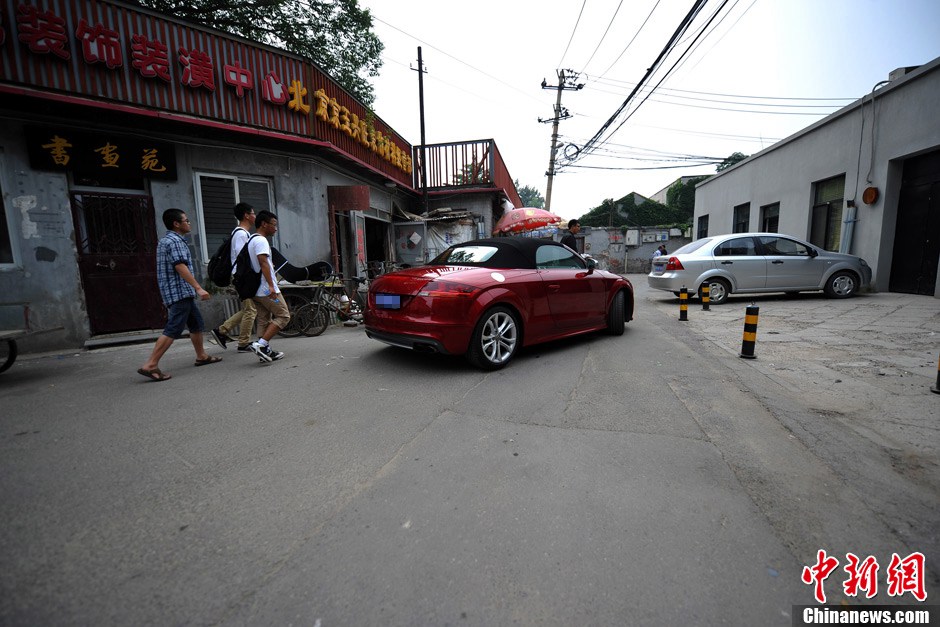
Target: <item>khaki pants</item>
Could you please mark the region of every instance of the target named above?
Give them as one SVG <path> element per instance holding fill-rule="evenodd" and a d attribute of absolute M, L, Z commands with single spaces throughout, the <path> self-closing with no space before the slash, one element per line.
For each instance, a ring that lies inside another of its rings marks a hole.
<path fill-rule="evenodd" d="M 267 297 L 254 297 L 254 302 L 257 308 L 257 318 L 259 334 L 263 334 L 269 323 L 272 322 L 277 325 L 279 329 L 284 329 L 290 321 L 290 314 L 282 293 L 276 303 Z"/>
<path fill-rule="evenodd" d="M 252 298 L 248 298 L 241 301 L 241 309 L 219 326 L 220 332 L 224 335 L 228 335 L 228 332 L 238 327 L 239 329 L 238 346 L 246 346 L 250 344 L 254 325 L 257 314 L 256 304 Z"/>

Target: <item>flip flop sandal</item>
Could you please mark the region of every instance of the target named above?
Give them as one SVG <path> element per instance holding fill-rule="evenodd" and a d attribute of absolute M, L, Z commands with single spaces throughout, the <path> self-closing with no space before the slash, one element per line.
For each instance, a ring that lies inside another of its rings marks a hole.
<path fill-rule="evenodd" d="M 211 356 L 207 358 L 202 360 L 196 360 L 194 364 L 196 367 L 201 366 L 213 364 L 222 361 L 222 357 Z"/>
<path fill-rule="evenodd" d="M 160 382 L 168 380 L 172 378 L 172 376 L 168 374 L 164 374 L 160 369 L 146 370 L 142 368 L 137 370 L 138 374 L 139 374 L 153 381 Z"/>

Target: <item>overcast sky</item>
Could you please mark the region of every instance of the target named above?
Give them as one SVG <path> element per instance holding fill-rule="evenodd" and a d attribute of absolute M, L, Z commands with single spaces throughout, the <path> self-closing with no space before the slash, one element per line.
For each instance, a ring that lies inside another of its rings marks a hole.
<path fill-rule="evenodd" d="M 652 87 L 663 81 L 640 107 L 630 106 L 614 120 L 600 148 L 559 169 L 554 179 L 551 209 L 566 219 L 580 216 L 607 198 L 619 198 L 634 190 L 648 197 L 681 176 L 714 173 L 714 165 L 689 165 L 694 157 L 724 158 L 734 152 L 753 154 L 870 92 L 893 68 L 923 64 L 940 56 L 940 0 L 727 0 L 710 0 L 647 83 Z M 374 30 L 385 45 L 381 76 L 375 80 L 377 115 L 414 145 L 420 144 L 417 49 L 421 45 L 425 67 L 425 119 L 428 144 L 494 138 L 513 178 L 545 194 L 553 125 L 537 121 L 552 118 L 557 91 L 541 89 L 542 79 L 556 86 L 558 68 L 575 70 L 584 89 L 563 92 L 562 104 L 573 116 L 559 123 L 562 149 L 571 154 L 602 130 L 655 61 L 694 4 L 693 0 L 478 0 L 461 3 L 420 0 L 358 0 L 374 16 Z"/>

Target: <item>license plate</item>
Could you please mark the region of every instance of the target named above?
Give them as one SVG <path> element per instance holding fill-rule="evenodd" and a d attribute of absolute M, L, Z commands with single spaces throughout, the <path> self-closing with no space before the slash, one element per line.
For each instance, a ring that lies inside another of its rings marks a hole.
<path fill-rule="evenodd" d="M 399 309 L 401 305 L 400 295 L 386 294 L 380 294 L 376 294 L 376 304 L 377 308 L 386 309 Z"/>

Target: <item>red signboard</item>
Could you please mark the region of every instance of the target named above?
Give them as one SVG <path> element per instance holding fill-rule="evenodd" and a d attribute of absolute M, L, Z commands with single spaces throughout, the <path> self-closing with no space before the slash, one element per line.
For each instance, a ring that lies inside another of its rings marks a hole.
<path fill-rule="evenodd" d="M 410 188 L 412 179 L 411 146 L 310 61 L 273 48 L 180 21 L 152 11 L 108 1 L 82 0 L 34 0 L 27 2 L 5 2 L 0 9 L 0 84 L 24 85 L 31 88 L 171 112 L 309 138 L 331 144 L 340 151 Z"/>

